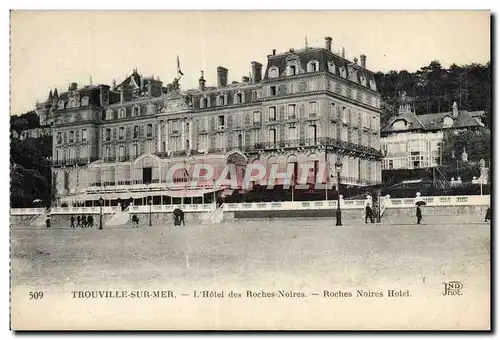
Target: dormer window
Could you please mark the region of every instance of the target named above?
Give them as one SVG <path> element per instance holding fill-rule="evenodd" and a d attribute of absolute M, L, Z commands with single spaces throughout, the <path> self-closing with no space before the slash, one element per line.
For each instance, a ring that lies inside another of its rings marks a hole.
<path fill-rule="evenodd" d="M 258 92 L 257 90 L 253 90 L 252 93 L 252 101 L 257 101 L 258 99 Z"/>
<path fill-rule="evenodd" d="M 297 66 L 295 65 L 289 65 L 287 69 L 287 75 L 290 76 L 296 75 L 298 73 L 297 70 Z"/>
<path fill-rule="evenodd" d="M 328 71 L 331 73 L 335 74 L 336 72 L 336 67 L 334 62 L 333 60 L 328 62 Z"/>
<path fill-rule="evenodd" d="M 106 114 L 105 119 L 108 120 L 112 120 L 113 118 L 113 110 L 109 109 L 106 112 Z"/>
<path fill-rule="evenodd" d="M 274 66 L 270 68 L 269 71 L 268 76 L 269 74 L 269 78 L 277 78 L 279 75 L 279 69 L 276 67 Z"/>
<path fill-rule="evenodd" d="M 81 104 L 83 106 L 88 106 L 89 104 L 89 98 L 88 96 L 84 96 L 82 99 Z"/>
<path fill-rule="evenodd" d="M 347 76 L 346 68 L 343 66 L 341 66 L 339 70 L 340 72 L 341 77 L 346 78 Z"/>
<path fill-rule="evenodd" d="M 445 118 L 444 116 L 443 123 L 443 128 L 448 128 L 453 126 L 453 119 L 451 117 L 447 116 Z"/>
<path fill-rule="evenodd" d="M 121 108 L 119 111 L 118 116 L 118 118 L 124 118 L 126 117 L 126 113 L 125 108 Z"/>
<path fill-rule="evenodd" d="M 139 107 L 134 107 L 133 110 L 133 117 L 135 117 L 139 116 Z"/>
<path fill-rule="evenodd" d="M 318 72 L 319 70 L 319 62 L 315 60 L 313 60 L 308 63 L 307 68 L 308 72 Z"/>
<path fill-rule="evenodd" d="M 240 104 L 244 103 L 244 93 L 240 91 L 237 91 L 235 94 L 234 100 L 234 104 Z"/>
<path fill-rule="evenodd" d="M 216 105 L 222 106 L 227 105 L 227 94 L 219 94 L 217 98 L 218 102 L 218 104 Z"/>
<path fill-rule="evenodd" d="M 369 82 L 370 86 L 370 89 L 374 91 L 376 91 L 376 84 L 374 80 L 370 80 Z"/>
<path fill-rule="evenodd" d="M 406 128 L 406 124 L 407 124 L 405 120 L 396 120 L 392 125 L 392 130 L 405 130 Z"/>
<path fill-rule="evenodd" d="M 361 85 L 366 86 L 366 77 L 362 76 L 360 77 Z"/>
<path fill-rule="evenodd" d="M 200 108 L 206 108 L 210 107 L 210 98 L 206 95 L 204 95 L 204 96 L 200 98 Z"/>

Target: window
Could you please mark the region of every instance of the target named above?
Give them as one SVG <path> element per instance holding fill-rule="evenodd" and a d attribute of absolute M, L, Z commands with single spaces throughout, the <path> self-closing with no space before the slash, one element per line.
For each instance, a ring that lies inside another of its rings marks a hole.
<path fill-rule="evenodd" d="M 341 115 L 341 119 L 344 123 L 347 122 L 347 110 L 349 109 L 343 106 L 342 109 Z"/>
<path fill-rule="evenodd" d="M 83 141 L 87 141 L 88 137 L 87 133 L 87 129 L 82 129 L 81 134 L 81 140 Z"/>
<path fill-rule="evenodd" d="M 254 111 L 253 114 L 253 124 L 256 125 L 260 124 L 260 120 L 261 116 L 259 111 Z"/>
<path fill-rule="evenodd" d="M 124 108 L 123 108 L 119 110 L 118 114 L 118 118 L 125 118 L 126 116 L 126 112 Z"/>
<path fill-rule="evenodd" d="M 80 158 L 84 158 L 83 159 L 88 157 L 88 147 L 87 145 L 83 145 L 80 150 Z"/>
<path fill-rule="evenodd" d="M 139 137 L 139 126 L 135 125 L 134 127 L 133 136 L 134 139 Z"/>
<path fill-rule="evenodd" d="M 309 137 L 315 144 L 317 141 L 317 129 L 316 125 L 310 125 L 309 128 Z"/>
<path fill-rule="evenodd" d="M 70 131 L 69 134 L 69 143 L 73 143 L 74 141 L 74 131 Z"/>
<path fill-rule="evenodd" d="M 134 113 L 133 115 L 134 117 L 139 116 L 139 109 L 138 107 L 134 107 L 133 111 Z"/>
<path fill-rule="evenodd" d="M 296 75 L 297 73 L 297 66 L 293 64 L 292 65 L 288 65 L 287 71 L 287 75 L 290 76 Z"/>
<path fill-rule="evenodd" d="M 124 138 L 124 133 L 125 129 L 124 127 L 120 127 L 119 130 L 119 138 L 120 140 Z"/>
<path fill-rule="evenodd" d="M 276 96 L 277 92 L 276 91 L 276 86 L 270 86 L 270 95 L 272 96 Z"/>
<path fill-rule="evenodd" d="M 257 90 L 253 90 L 252 93 L 252 101 L 257 101 L 258 99 L 258 94 Z"/>
<path fill-rule="evenodd" d="M 319 71 L 319 62 L 315 60 L 313 60 L 309 62 L 307 68 L 308 66 L 308 72 L 315 72 Z"/>
<path fill-rule="evenodd" d="M 218 126 L 219 128 L 223 128 L 225 125 L 224 115 L 220 115 L 219 117 L 218 115 Z"/>
<path fill-rule="evenodd" d="M 316 115 L 316 102 L 309 102 L 309 116 L 311 117 L 315 117 Z"/>
<path fill-rule="evenodd" d="M 331 103 L 330 112 L 330 118 L 338 118 L 337 115 L 337 110 L 336 105 L 335 103 Z"/>
<path fill-rule="evenodd" d="M 243 94 L 241 93 L 236 93 L 235 100 L 235 104 L 239 104 L 243 103 Z"/>
<path fill-rule="evenodd" d="M 297 139 L 296 130 L 297 130 L 295 126 L 289 126 L 287 134 L 287 140 L 292 141 L 290 140 L 295 140 Z"/>
<path fill-rule="evenodd" d="M 106 130 L 106 135 L 105 137 L 106 141 L 110 141 L 111 139 L 111 130 L 112 129 L 108 128 Z"/>
<path fill-rule="evenodd" d="M 138 157 L 138 144 L 133 144 L 133 156 L 134 158 Z"/>
<path fill-rule="evenodd" d="M 269 70 L 269 78 L 277 78 L 278 76 L 278 68 L 276 67 L 271 67 Z"/>
<path fill-rule="evenodd" d="M 119 149 L 119 157 L 122 159 L 124 159 L 125 155 L 125 150 L 124 146 L 120 146 Z"/>
<path fill-rule="evenodd" d="M 227 104 L 226 101 L 227 96 L 226 94 L 222 94 L 218 96 L 218 101 L 219 101 L 218 105 L 222 106 Z"/>
<path fill-rule="evenodd" d="M 270 107 L 269 110 L 269 121 L 274 121 L 278 120 L 276 118 L 276 107 Z"/>
<path fill-rule="evenodd" d="M 109 146 L 106 146 L 104 150 L 104 155 L 105 159 L 109 159 L 110 157 L 110 150 Z"/>
<path fill-rule="evenodd" d="M 153 128 L 152 124 L 147 124 L 147 137 L 151 137 L 152 136 L 152 132 Z"/>
<path fill-rule="evenodd" d="M 288 119 L 296 119 L 296 105 L 294 104 L 290 104 L 288 107 Z"/>
<path fill-rule="evenodd" d="M 277 141 L 276 138 L 277 137 L 276 133 L 276 129 L 270 129 L 269 132 L 269 140 L 272 145 L 270 146 L 275 147 L 276 141 Z"/>
<path fill-rule="evenodd" d="M 62 144 L 62 133 L 60 132 L 57 133 L 57 138 L 56 143 L 58 144 Z"/>

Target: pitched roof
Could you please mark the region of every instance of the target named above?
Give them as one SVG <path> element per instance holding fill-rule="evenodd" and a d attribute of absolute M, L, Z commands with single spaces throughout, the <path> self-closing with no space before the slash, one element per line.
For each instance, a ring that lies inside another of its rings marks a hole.
<path fill-rule="evenodd" d="M 278 67 L 280 75 L 285 74 L 288 60 L 293 59 L 298 59 L 303 70 L 307 71 L 307 65 L 310 61 L 315 60 L 319 62 L 319 72 L 324 72 L 329 71 L 328 63 L 333 62 L 335 66 L 335 74 L 340 77 L 340 68 L 343 67 L 346 71 L 346 79 L 350 79 L 349 75 L 352 67 L 357 67 L 357 83 L 361 85 L 361 77 L 366 77 L 366 86 L 369 87 L 370 80 L 375 80 L 374 73 L 362 67 L 356 63 L 354 63 L 324 48 L 306 48 L 308 49 L 291 50 L 285 53 L 274 55 L 269 55 L 266 69 L 264 79 L 268 79 L 268 72 L 271 67 Z"/>
<path fill-rule="evenodd" d="M 413 112 L 405 112 L 395 116 L 391 117 L 388 123 L 381 131 L 383 133 L 389 133 L 393 132 L 398 133 L 416 130 L 430 131 L 435 130 L 465 128 L 485 126 L 475 119 L 484 115 L 484 111 L 479 111 L 469 112 L 465 110 L 460 110 L 456 118 L 453 117 L 453 112 L 446 112 L 423 114 L 418 115 Z M 396 121 L 401 119 L 405 120 L 409 123 L 406 129 L 394 131 L 392 129 L 392 124 Z M 443 121 L 445 117 L 449 117 L 453 119 L 453 124 L 448 127 L 443 127 Z"/>

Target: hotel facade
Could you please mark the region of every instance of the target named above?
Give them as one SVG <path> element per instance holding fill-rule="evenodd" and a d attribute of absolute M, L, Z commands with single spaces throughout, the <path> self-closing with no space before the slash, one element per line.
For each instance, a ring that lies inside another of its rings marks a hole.
<path fill-rule="evenodd" d="M 323 178 L 331 188 L 338 180 L 334 165 L 338 159 L 342 162 L 340 183 L 352 186 L 369 186 L 381 183 L 380 120 L 380 98 L 373 73 L 366 68 L 366 55 L 349 62 L 342 53 L 332 53 L 332 39 L 327 37 L 323 48 L 306 48 L 268 55 L 266 67 L 254 60 L 251 64 L 251 77 L 242 77 L 240 82 L 228 82 L 229 70 L 218 66 L 216 86 L 207 86 L 202 72 L 197 89 L 181 90 L 178 78 L 166 86 L 157 78 L 143 76 L 136 70 L 119 84 L 86 86 L 81 89 L 73 82 L 65 93 L 50 92 L 47 101 L 36 104 L 42 125 L 52 125 L 53 146 L 52 167 L 55 205 L 66 203 L 92 205 L 102 197 L 110 206 L 132 198 L 136 205 L 148 201 L 153 204 L 178 203 L 202 203 L 230 193 L 228 188 L 215 188 L 213 180 L 201 181 L 193 188 L 188 184 L 196 175 L 191 173 L 193 164 L 206 163 L 221 171 L 226 164 L 235 164 L 238 183 L 242 182 L 247 164 L 259 163 L 270 167 L 275 164 L 284 171 L 292 163 L 294 171 L 303 163 L 312 164 L 307 183 L 318 182 L 318 165 L 326 160 L 328 177 Z M 183 164 L 182 169 L 169 176 L 169 168 Z"/>

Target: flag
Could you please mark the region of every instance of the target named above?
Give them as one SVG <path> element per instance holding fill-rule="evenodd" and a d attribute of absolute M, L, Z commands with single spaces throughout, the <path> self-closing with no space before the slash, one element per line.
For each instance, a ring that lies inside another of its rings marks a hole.
<path fill-rule="evenodd" d="M 179 57 L 177 55 L 177 73 L 181 75 L 182 76 L 183 74 L 181 70 L 180 65 Z"/>

